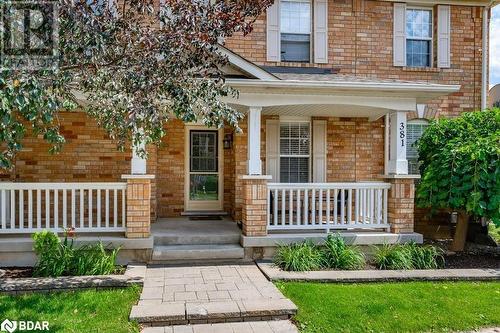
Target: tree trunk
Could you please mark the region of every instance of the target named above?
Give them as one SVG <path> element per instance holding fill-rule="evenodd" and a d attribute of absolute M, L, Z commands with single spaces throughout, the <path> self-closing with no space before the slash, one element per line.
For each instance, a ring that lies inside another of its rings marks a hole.
<path fill-rule="evenodd" d="M 450 246 L 450 250 L 456 252 L 460 252 L 464 250 L 466 241 L 468 225 L 469 221 L 469 215 L 463 211 L 458 211 L 458 218 L 457 225 L 453 241 Z"/>

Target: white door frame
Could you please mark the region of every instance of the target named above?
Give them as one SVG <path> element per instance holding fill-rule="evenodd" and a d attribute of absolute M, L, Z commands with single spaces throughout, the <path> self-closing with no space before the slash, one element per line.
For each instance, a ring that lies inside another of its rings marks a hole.
<path fill-rule="evenodd" d="M 184 176 L 185 180 L 184 193 L 184 211 L 222 211 L 224 203 L 224 182 L 223 184 L 224 176 L 224 161 L 223 140 L 224 130 L 211 128 L 201 125 L 185 125 L 185 172 Z M 192 130 L 199 131 L 218 131 L 218 173 L 219 177 L 218 186 L 218 200 L 206 201 L 200 201 L 190 200 L 189 196 L 190 192 L 190 140 L 190 133 Z"/>

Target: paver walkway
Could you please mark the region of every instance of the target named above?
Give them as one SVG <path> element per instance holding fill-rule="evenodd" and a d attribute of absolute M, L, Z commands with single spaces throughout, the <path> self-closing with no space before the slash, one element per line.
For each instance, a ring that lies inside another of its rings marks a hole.
<path fill-rule="evenodd" d="M 270 282 L 266 279 L 256 265 L 201 266 L 195 267 L 147 267 L 143 290 L 138 304 L 132 308 L 130 318 L 146 325 L 172 325 L 248 321 L 286 320 L 298 310 L 295 305 L 288 299 Z"/>
<path fill-rule="evenodd" d="M 189 325 L 185 325 L 165 327 L 150 327 L 143 330 L 142 333 L 298 333 L 298 329 L 288 320 L 280 320 L 276 321 L 265 321 L 245 322 L 225 323 L 209 324 Z"/>

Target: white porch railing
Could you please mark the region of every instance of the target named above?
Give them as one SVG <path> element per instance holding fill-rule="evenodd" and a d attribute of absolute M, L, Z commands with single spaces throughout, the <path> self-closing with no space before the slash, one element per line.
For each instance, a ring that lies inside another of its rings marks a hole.
<path fill-rule="evenodd" d="M 0 182 L 0 234 L 31 233 L 46 229 L 57 232 L 61 232 L 68 228 L 74 228 L 78 232 L 124 232 L 126 225 L 126 183 L 14 183 Z"/>
<path fill-rule="evenodd" d="M 269 230 L 324 230 L 328 232 L 333 229 L 389 229 L 387 212 L 388 192 L 391 184 L 383 183 L 305 183 L 298 184 L 277 183 L 268 183 L 268 189 L 267 222 Z"/>

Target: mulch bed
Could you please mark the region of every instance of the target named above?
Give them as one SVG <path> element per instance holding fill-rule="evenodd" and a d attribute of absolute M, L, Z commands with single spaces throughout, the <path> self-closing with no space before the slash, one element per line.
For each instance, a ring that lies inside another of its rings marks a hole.
<path fill-rule="evenodd" d="M 33 277 L 33 268 L 31 267 L 8 267 L 6 268 L 0 268 L 0 278 L 26 278 Z M 125 273 L 126 267 L 122 266 L 118 266 L 113 275 L 122 275 Z"/>
<path fill-rule="evenodd" d="M 7 268 L 0 268 L 0 278 L 23 278 L 32 277 L 33 275 L 33 268 L 29 267 L 11 267 Z"/>
<path fill-rule="evenodd" d="M 445 256 L 445 268 L 456 269 L 484 268 L 496 269 L 500 269 L 500 257 L 491 256 L 485 255 L 477 255 L 465 253 L 457 253 L 457 254 Z"/>

